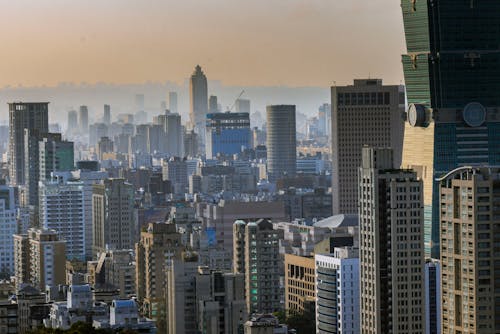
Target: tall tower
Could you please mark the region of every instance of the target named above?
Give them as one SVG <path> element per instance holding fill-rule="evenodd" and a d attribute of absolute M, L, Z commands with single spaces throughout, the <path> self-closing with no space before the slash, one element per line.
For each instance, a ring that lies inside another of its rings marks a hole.
<path fill-rule="evenodd" d="M 333 214 L 353 214 L 357 213 L 358 184 L 357 171 L 361 163 L 361 152 L 363 145 L 369 145 L 375 147 L 391 147 L 394 151 L 395 165 L 400 166 L 403 137 L 404 91 L 404 87 L 395 85 L 391 86 L 382 85 L 382 79 L 360 79 L 354 81 L 353 85 L 340 87 L 336 86 L 331 87 L 332 109 L 331 125 L 332 129 L 332 184 Z"/>
<path fill-rule="evenodd" d="M 88 132 L 89 122 L 88 107 L 84 105 L 82 105 L 81 107 L 80 105 L 78 117 L 79 117 L 79 127 L 82 134 L 87 134 Z"/>
<path fill-rule="evenodd" d="M 169 105 L 168 103 L 170 112 L 175 113 L 179 112 L 178 111 L 178 97 L 177 92 L 169 92 L 168 97 Z"/>
<path fill-rule="evenodd" d="M 34 103 L 27 103 L 17 102 L 15 103 L 9 103 L 9 158 L 10 162 L 9 167 L 9 175 L 11 185 L 22 185 L 25 181 L 25 171 L 24 167 L 26 163 L 25 158 L 25 136 L 24 129 L 36 130 L 42 133 L 48 133 L 48 102 Z"/>
<path fill-rule="evenodd" d="M 500 167 L 461 167 L 450 172 L 438 180 L 440 191 L 440 235 L 442 242 L 440 246 L 442 269 L 441 273 L 442 319 L 442 333 L 500 333 L 500 278 L 499 267 L 500 256 L 496 247 L 500 242 L 498 227 L 500 208 Z"/>
<path fill-rule="evenodd" d="M 108 127 L 111 123 L 111 110 L 110 105 L 106 104 L 104 105 L 103 118 L 103 123 L 107 125 Z"/>
<path fill-rule="evenodd" d="M 204 133 L 205 117 L 208 111 L 208 94 L 207 79 L 200 66 L 197 65 L 193 74 L 190 79 L 190 121 L 191 125 L 200 136 L 204 139 Z"/>
<path fill-rule="evenodd" d="M 73 135 L 77 132 L 78 128 L 78 113 L 74 110 L 69 110 L 67 116 L 68 116 L 67 133 L 68 136 Z"/>
<path fill-rule="evenodd" d="M 459 166 L 483 164 L 500 165 L 500 33 L 500 2 L 492 0 L 484 1 L 421 1 L 401 0 L 408 53 L 402 57 L 409 106 L 405 128 L 403 167 L 414 169 L 424 182 L 424 192 L 426 235 L 426 250 L 435 258 L 439 258 L 439 184 L 434 180 Z"/>
<path fill-rule="evenodd" d="M 268 177 L 271 182 L 275 181 L 279 178 L 285 176 L 295 176 L 296 172 L 296 126 L 295 105 L 271 105 L 267 107 L 267 147 Z"/>
<path fill-rule="evenodd" d="M 396 169 L 391 149 L 363 147 L 362 152 L 362 166 L 359 170 L 359 190 L 358 194 L 360 231 L 360 254 L 361 334 L 391 333 L 410 334 L 423 334 L 425 330 L 423 222 L 422 183 L 413 171 Z"/>

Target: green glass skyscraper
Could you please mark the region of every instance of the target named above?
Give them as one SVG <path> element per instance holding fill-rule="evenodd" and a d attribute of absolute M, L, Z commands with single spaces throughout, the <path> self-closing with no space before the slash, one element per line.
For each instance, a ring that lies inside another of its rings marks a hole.
<path fill-rule="evenodd" d="M 439 258 L 439 224 L 440 220 L 439 193 L 436 178 L 457 167 L 483 164 L 500 165 L 500 0 L 401 0 L 407 48 L 407 54 L 402 57 L 409 106 L 407 116 L 403 152 L 403 167 L 413 168 L 424 181 L 424 197 L 426 230 L 425 235 L 426 249 L 432 257 Z"/>

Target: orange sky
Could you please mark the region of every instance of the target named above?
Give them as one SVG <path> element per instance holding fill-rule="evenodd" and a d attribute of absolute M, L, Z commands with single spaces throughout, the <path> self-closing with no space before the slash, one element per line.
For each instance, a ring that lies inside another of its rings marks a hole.
<path fill-rule="evenodd" d="M 339 84 L 351 83 L 353 77 L 382 77 L 386 83 L 399 83 L 403 78 L 399 57 L 404 50 L 404 39 L 399 0 L 101 0 L 0 0 L 0 87 L 11 86 L 55 85 L 60 82 L 88 82 L 139 83 L 147 81 L 175 81 L 181 83 L 189 76 L 197 63 L 201 64 L 209 79 L 220 80 L 227 85 L 330 86 L 334 80 Z"/>

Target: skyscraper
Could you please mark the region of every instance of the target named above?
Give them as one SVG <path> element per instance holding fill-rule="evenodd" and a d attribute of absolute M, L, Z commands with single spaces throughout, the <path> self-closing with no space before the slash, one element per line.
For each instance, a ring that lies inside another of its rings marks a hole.
<path fill-rule="evenodd" d="M 51 178 L 51 173 L 58 171 L 69 171 L 74 169 L 74 146 L 73 142 L 54 140 L 48 136 L 40 140 L 39 145 L 39 158 L 40 180 L 46 180 Z"/>
<path fill-rule="evenodd" d="M 417 178 L 416 173 L 410 170 L 399 170 L 394 162 L 392 149 L 363 147 L 362 152 L 362 166 L 359 170 L 359 205 L 360 239 L 361 334 L 397 333 L 420 334 L 425 333 L 423 221 L 422 181 Z"/>
<path fill-rule="evenodd" d="M 268 177 L 271 182 L 274 182 L 278 179 L 284 176 L 295 176 L 296 172 L 296 128 L 295 105 L 271 105 L 267 107 L 267 149 Z"/>
<path fill-rule="evenodd" d="M 177 92 L 169 92 L 168 97 L 168 103 L 169 109 L 171 113 L 177 113 L 178 111 L 178 99 Z"/>
<path fill-rule="evenodd" d="M 17 210 L 15 200 L 15 193 L 14 188 L 0 183 L 0 227 L 1 225 L 0 234 L 0 272 L 12 275 L 14 272 L 14 247 L 13 236 L 17 231 Z"/>
<path fill-rule="evenodd" d="M 111 110 L 110 105 L 106 104 L 104 106 L 103 119 L 103 123 L 107 125 L 108 127 L 111 123 Z"/>
<path fill-rule="evenodd" d="M 68 135 L 72 135 L 76 133 L 78 129 L 78 113 L 74 110 L 69 110 L 67 116 L 68 116 L 67 131 Z"/>
<path fill-rule="evenodd" d="M 500 242 L 498 227 L 500 211 L 500 167 L 462 167 L 451 171 L 439 179 L 440 217 L 441 259 L 442 333 L 500 333 L 500 257 L 497 246 Z"/>
<path fill-rule="evenodd" d="M 500 3 L 496 1 L 443 1 L 435 2 L 402 0 L 402 6 L 407 48 L 407 54 L 402 57 L 409 106 L 404 141 L 403 167 L 413 168 L 424 181 L 424 195 L 426 230 L 426 250 L 435 258 L 439 258 L 439 185 L 436 179 L 459 166 L 467 166 L 481 164 L 500 165 L 500 55 L 498 51 L 500 22 Z"/>
<path fill-rule="evenodd" d="M 246 99 L 237 99 L 236 102 L 235 107 L 235 111 L 241 113 L 249 113 L 249 115 L 251 111 L 250 108 L 250 100 Z"/>
<path fill-rule="evenodd" d="M 216 158 L 218 154 L 227 155 L 231 156 L 231 155 L 242 152 L 242 148 L 250 148 L 251 141 L 250 120 L 248 113 L 234 113 L 227 112 L 223 113 L 211 113 L 207 114 L 206 123 L 206 156 L 208 159 L 212 159 Z"/>
<path fill-rule="evenodd" d="M 205 118 L 208 110 L 208 94 L 207 79 L 200 66 L 197 65 L 193 74 L 190 79 L 190 121 L 191 125 L 204 141 Z"/>
<path fill-rule="evenodd" d="M 24 141 L 25 137 L 24 129 L 36 130 L 42 133 L 48 132 L 48 102 L 30 103 L 17 102 L 15 103 L 9 103 L 9 158 L 10 162 L 9 167 L 9 175 L 11 185 L 21 185 L 25 183 L 25 171 L 24 167 L 26 163 L 25 158 L 25 145 Z"/>
<path fill-rule="evenodd" d="M 134 248 L 137 233 L 136 218 L 134 211 L 134 194 L 132 185 L 119 178 L 113 178 L 104 180 L 103 184 L 99 184 L 93 185 L 92 206 L 92 212 L 93 218 L 92 222 L 93 228 L 93 254 L 106 251 L 108 249 L 112 250 L 119 249 L 130 249 Z"/>
<path fill-rule="evenodd" d="M 165 120 L 164 129 L 166 136 L 166 146 L 165 151 L 171 155 L 171 156 L 184 157 L 184 142 L 183 131 L 181 121 L 181 117 L 179 114 L 171 112 L 166 112 L 165 116 Z"/>
<path fill-rule="evenodd" d="M 87 134 L 88 132 L 89 122 L 88 107 L 84 105 L 82 105 L 81 107 L 80 105 L 78 117 L 79 117 L 79 128 L 82 134 Z"/>
<path fill-rule="evenodd" d="M 357 214 L 358 183 L 357 170 L 361 164 L 361 150 L 364 144 L 376 147 L 391 147 L 394 151 L 395 166 L 399 166 L 401 162 L 401 153 L 403 137 L 404 91 L 404 86 L 384 86 L 381 79 L 355 79 L 353 85 L 340 87 L 336 86 L 331 87 L 332 109 L 331 125 L 332 129 L 332 184 L 333 214 Z"/>

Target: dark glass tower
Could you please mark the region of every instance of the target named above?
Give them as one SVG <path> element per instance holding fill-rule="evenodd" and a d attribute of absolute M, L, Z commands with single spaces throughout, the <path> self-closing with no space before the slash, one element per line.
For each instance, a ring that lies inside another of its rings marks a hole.
<path fill-rule="evenodd" d="M 425 236 L 426 250 L 435 258 L 439 258 L 439 190 L 435 179 L 458 166 L 485 164 L 500 165 L 500 0 L 401 0 L 408 53 L 402 57 L 409 106 L 405 128 L 403 156 L 403 166 L 415 169 L 424 181 L 424 195 L 426 230 Z"/>

